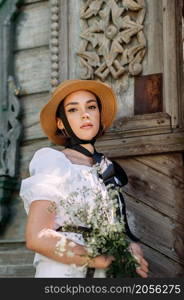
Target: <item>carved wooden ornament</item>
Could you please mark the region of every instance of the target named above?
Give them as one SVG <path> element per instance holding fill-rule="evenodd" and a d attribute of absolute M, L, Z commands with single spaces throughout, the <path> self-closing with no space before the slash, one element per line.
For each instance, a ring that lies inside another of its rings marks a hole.
<path fill-rule="evenodd" d="M 24 0 L 5 0 L 0 2 L 0 60 L 1 64 L 0 73 L 0 118 L 1 122 L 0 131 L 0 181 L 4 175 L 8 178 L 14 178 L 17 174 L 17 167 L 19 148 L 19 144 L 21 136 L 21 122 L 19 118 L 20 116 L 20 104 L 18 98 L 19 92 L 19 88 L 16 87 L 16 80 L 14 79 L 13 58 L 14 60 L 13 45 L 14 38 L 13 34 L 14 32 L 13 28 L 14 24 L 14 20 L 19 11 L 18 7 Z M 1 201 L 1 195 L 0 198 Z"/>
<path fill-rule="evenodd" d="M 83 3 L 80 16 L 82 25 L 81 40 L 80 48 L 77 54 L 80 58 L 80 63 L 82 68 L 80 75 L 82 79 L 89 79 L 98 78 L 101 80 L 105 81 L 109 75 L 114 79 L 119 79 L 126 73 L 134 76 L 140 74 L 142 70 L 142 66 L 141 63 L 144 57 L 146 49 L 146 40 L 143 32 L 144 26 L 143 24 L 145 16 L 145 0 L 88 0 Z"/>
<path fill-rule="evenodd" d="M 51 63 L 51 90 L 53 93 L 55 89 L 59 83 L 59 1 L 57 0 L 50 0 L 49 2 L 50 6 L 51 18 L 50 40 Z"/>

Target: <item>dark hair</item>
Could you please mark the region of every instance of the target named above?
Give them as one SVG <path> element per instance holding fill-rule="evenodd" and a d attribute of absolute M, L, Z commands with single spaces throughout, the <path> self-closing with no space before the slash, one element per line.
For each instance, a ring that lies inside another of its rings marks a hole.
<path fill-rule="evenodd" d="M 56 115 L 56 117 L 60 118 L 62 121 L 62 117 L 64 110 L 64 100 L 65 100 L 67 96 L 60 102 L 60 103 L 57 108 Z M 99 97 L 94 93 L 93 94 L 95 95 L 97 102 L 97 104 L 101 115 L 102 107 L 101 102 Z M 105 133 L 103 127 L 102 123 L 100 123 L 100 126 L 99 131 L 96 137 L 100 137 L 101 136 Z M 61 130 L 62 129 L 57 128 L 56 133 L 56 135 L 62 135 L 67 136 L 65 129 Z"/>

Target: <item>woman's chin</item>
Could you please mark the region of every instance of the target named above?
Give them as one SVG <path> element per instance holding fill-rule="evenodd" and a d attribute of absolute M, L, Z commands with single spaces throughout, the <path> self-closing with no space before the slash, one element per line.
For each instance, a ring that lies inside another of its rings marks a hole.
<path fill-rule="evenodd" d="M 82 134 L 78 135 L 79 138 L 83 140 L 89 140 L 93 139 L 96 135 L 98 133 L 92 133 L 94 134 L 90 133 L 86 134 L 88 133 L 84 134 Z"/>
<path fill-rule="evenodd" d="M 84 136 L 83 136 L 78 137 L 82 140 L 90 140 L 94 138 L 94 136 L 89 135 L 91 136 L 87 135 L 89 136 L 86 135 Z"/>
<path fill-rule="evenodd" d="M 86 140 L 90 140 L 94 138 L 97 134 L 99 129 L 97 128 L 85 128 L 87 129 L 73 130 L 75 134 L 79 139 Z"/>

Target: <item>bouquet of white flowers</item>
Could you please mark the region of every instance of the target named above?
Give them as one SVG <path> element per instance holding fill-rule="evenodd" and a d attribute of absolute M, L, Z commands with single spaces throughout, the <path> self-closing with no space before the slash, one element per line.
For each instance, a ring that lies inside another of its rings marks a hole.
<path fill-rule="evenodd" d="M 86 225 L 89 230 L 83 232 L 83 237 L 85 241 L 87 250 L 91 258 L 101 255 L 111 255 L 115 257 L 115 259 L 107 270 L 105 276 L 114 278 L 123 277 L 137 277 L 136 268 L 139 265 L 135 258 L 130 251 L 130 244 L 125 233 L 123 216 L 117 216 L 118 200 L 118 196 L 122 189 L 113 185 L 108 185 L 106 194 L 102 196 L 102 192 L 97 190 L 93 191 L 85 187 L 81 190 L 71 193 L 67 199 L 61 200 L 61 204 L 64 209 L 68 217 L 68 221 L 62 227 L 63 231 L 73 231 L 73 229 L 76 225 L 76 220 L 80 220 L 81 223 Z M 88 196 L 88 193 L 93 193 L 93 205 L 87 201 L 85 201 Z M 80 196 L 81 201 L 81 205 L 76 206 L 76 197 Z M 77 234 L 77 229 L 75 231 Z"/>

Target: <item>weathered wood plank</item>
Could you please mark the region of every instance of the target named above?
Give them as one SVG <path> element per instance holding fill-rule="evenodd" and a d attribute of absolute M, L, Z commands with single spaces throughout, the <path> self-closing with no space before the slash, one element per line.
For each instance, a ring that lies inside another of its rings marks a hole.
<path fill-rule="evenodd" d="M 162 5 L 162 1 L 158 0 L 149 0 L 147 3 L 147 11 L 145 21 L 145 30 L 146 34 L 148 51 L 143 62 L 143 75 L 161 73 L 163 73 L 163 24 Z"/>
<path fill-rule="evenodd" d="M 178 90 L 179 104 L 179 125 L 182 129 L 184 126 L 184 84 L 183 86 L 184 78 L 183 66 L 184 56 L 184 4 L 183 0 L 177 0 L 176 13 L 176 42 L 177 48 L 176 46 L 177 56 L 177 81 L 178 85 L 177 86 Z"/>
<path fill-rule="evenodd" d="M 34 257 L 34 253 L 30 251 L 21 249 L 19 250 L 10 251 L 12 250 L 1 251 L 0 249 L 0 265 L 15 264 L 15 263 L 20 265 L 25 264 L 32 264 L 33 262 Z"/>
<path fill-rule="evenodd" d="M 142 155 L 153 154 L 173 152 L 179 152 L 184 150 L 184 132 L 177 132 L 169 134 L 161 134 L 149 136 L 141 136 L 129 138 L 125 138 L 123 131 L 122 133 L 111 133 L 107 134 L 99 139 L 96 144 L 98 150 L 102 152 L 106 155 L 110 157 L 124 157 Z"/>
<path fill-rule="evenodd" d="M 15 239 L 6 239 L 0 240 L 0 250 L 16 250 L 22 248 L 20 249 L 25 249 L 25 238 L 23 239 L 17 239 L 13 238 Z"/>
<path fill-rule="evenodd" d="M 50 0 L 24 0 L 24 4 L 29 4 L 29 5 L 33 3 L 40 2 L 46 2 Z"/>
<path fill-rule="evenodd" d="M 133 198 L 126 194 L 126 201 L 127 205 L 128 217 L 130 227 L 135 234 L 147 245 L 156 250 L 160 252 L 179 263 L 184 265 L 184 260 L 181 256 L 181 252 L 184 251 L 184 244 L 180 245 L 179 251 L 176 246 L 176 241 L 182 239 L 183 235 L 182 231 L 175 232 L 176 223 L 166 216 L 165 216 L 154 210 L 150 207 L 146 205 L 142 202 L 136 201 Z"/>
<path fill-rule="evenodd" d="M 149 167 L 167 176 L 168 176 L 174 180 L 174 178 L 182 182 L 184 181 L 184 176 L 183 159 L 182 154 L 178 153 L 177 153 L 172 154 L 158 155 L 153 155 L 136 157 L 135 159 L 139 161 Z"/>
<path fill-rule="evenodd" d="M 164 43 L 163 46 L 164 56 L 163 54 L 164 60 L 164 92 L 165 106 L 166 112 L 172 116 L 172 123 L 173 127 L 179 126 L 179 107 L 178 105 L 179 99 L 177 83 L 177 66 L 178 68 L 177 59 L 177 54 L 176 47 L 179 47 L 176 43 L 176 11 L 177 1 L 169 0 L 163 0 L 163 39 Z"/>
<path fill-rule="evenodd" d="M 43 94 L 38 94 L 27 96 L 21 98 L 21 104 L 23 112 L 22 116 L 23 128 L 23 138 L 24 140 L 28 140 L 32 139 L 32 140 L 41 138 L 45 137 L 45 135 L 41 128 L 39 119 L 39 115 L 42 108 L 47 102 L 49 98 L 49 94 L 47 93 L 41 93 Z"/>
<path fill-rule="evenodd" d="M 138 161 L 134 159 L 126 159 L 122 160 L 117 160 L 123 167 L 126 171 L 129 179 L 129 183 L 123 189 L 130 195 L 136 199 L 141 201 L 155 209 L 160 212 L 172 218 L 177 221 L 180 220 L 184 225 L 184 211 L 183 202 L 184 184 L 180 184 L 180 181 L 175 180 L 157 171 L 142 163 L 141 164 L 141 160 Z"/>
<path fill-rule="evenodd" d="M 34 267 L 31 265 L 8 265 L 4 266 L 0 266 L 0 278 L 23 278 L 30 277 L 30 278 L 34 277 L 35 271 Z"/>
<path fill-rule="evenodd" d="M 15 35 L 16 35 L 15 44 L 15 50 L 19 50 L 37 47 L 44 46 L 49 44 L 49 40 L 50 26 L 49 28 L 50 20 L 50 15 L 48 2 L 40 2 L 38 3 L 33 4 L 35 5 L 24 6 L 22 7 L 21 12 L 16 20 Z"/>
<path fill-rule="evenodd" d="M 113 126 L 112 126 L 110 131 L 122 131 L 125 137 L 126 136 L 131 136 L 146 135 L 162 133 L 167 133 L 171 132 L 171 123 L 170 116 L 166 113 L 153 113 L 151 114 L 137 115 L 133 117 L 127 117 L 121 118 L 113 123 Z"/>
<path fill-rule="evenodd" d="M 76 54 L 79 47 L 80 37 L 80 8 L 82 1 L 80 0 L 74 3 L 72 0 L 63 0 L 67 2 L 68 2 L 68 16 L 66 16 L 68 19 L 68 27 L 69 43 L 68 47 L 69 65 L 68 64 L 69 70 L 69 78 L 71 79 L 78 78 L 80 75 L 79 57 Z M 75 4 L 75 8 L 74 10 L 74 6 Z M 66 5 L 65 3 L 64 6 Z"/>
<path fill-rule="evenodd" d="M 22 51 L 15 54 L 15 71 L 19 84 L 21 88 L 21 95 L 24 95 L 37 93 L 46 92 L 50 90 L 50 55 L 48 47 L 41 47 L 43 48 L 38 48 L 30 50 Z"/>
<path fill-rule="evenodd" d="M 141 245 L 142 250 L 143 249 L 144 256 L 147 260 L 149 264 L 149 272 L 148 277 L 151 278 L 172 278 L 183 277 L 184 271 L 184 266 L 176 262 L 159 252 L 145 245 Z"/>

